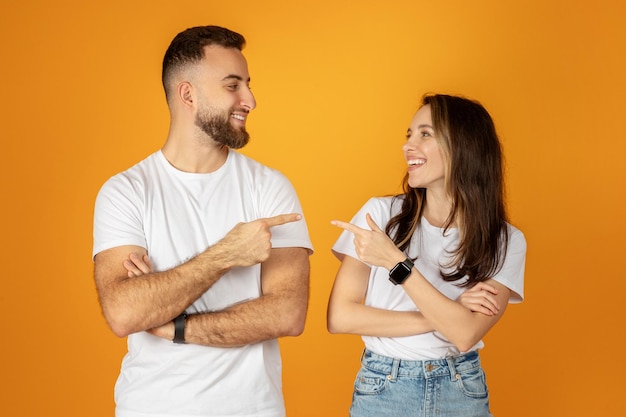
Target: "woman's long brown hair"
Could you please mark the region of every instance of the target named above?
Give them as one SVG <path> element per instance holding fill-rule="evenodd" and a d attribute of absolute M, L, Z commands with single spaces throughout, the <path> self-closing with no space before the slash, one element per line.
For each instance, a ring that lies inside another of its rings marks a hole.
<path fill-rule="evenodd" d="M 444 233 L 454 224 L 459 230 L 459 245 L 451 254 L 451 263 L 440 267 L 453 271 L 448 273 L 440 272 L 445 281 L 457 281 L 467 276 L 467 280 L 460 285 L 469 287 L 493 277 L 502 266 L 508 245 L 508 231 L 504 195 L 503 157 L 500 143 L 491 117 L 480 103 L 461 97 L 435 94 L 423 96 L 422 106 L 430 105 L 434 132 L 447 163 L 446 188 L 452 203 L 452 210 L 444 226 Z M 386 232 L 400 249 L 407 252 L 413 235 L 418 229 L 426 200 L 426 189 L 409 187 L 407 173 L 403 180 L 404 193 L 393 198 L 402 200 L 401 211 L 388 222 Z"/>

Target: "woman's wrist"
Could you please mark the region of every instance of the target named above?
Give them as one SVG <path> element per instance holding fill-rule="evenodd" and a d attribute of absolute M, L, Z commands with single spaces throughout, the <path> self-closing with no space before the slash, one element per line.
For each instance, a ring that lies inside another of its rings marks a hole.
<path fill-rule="evenodd" d="M 407 258 L 406 254 L 402 253 L 403 252 L 399 252 L 392 258 L 390 258 L 390 263 L 385 267 L 389 270 L 393 269 L 398 263 L 402 262 Z"/>

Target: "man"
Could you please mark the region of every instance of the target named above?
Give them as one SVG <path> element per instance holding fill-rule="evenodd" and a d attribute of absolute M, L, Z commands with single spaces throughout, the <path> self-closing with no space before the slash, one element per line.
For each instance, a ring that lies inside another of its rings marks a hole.
<path fill-rule="evenodd" d="M 219 26 L 193 27 L 175 36 L 163 60 L 163 83 L 171 118 L 170 130 L 163 148 L 126 171 L 107 180 L 97 196 L 94 220 L 94 244 L 95 280 L 103 313 L 113 333 L 120 337 L 128 337 L 128 348 L 115 389 L 116 417 L 179 416 L 285 416 L 281 387 L 281 363 L 277 337 L 299 335 L 303 331 L 308 301 L 309 259 L 312 247 L 296 193 L 285 176 L 232 150 L 242 147 L 249 141 L 244 122 L 256 103 L 249 86 L 250 79 L 245 58 L 241 52 L 246 40 L 241 35 Z"/>

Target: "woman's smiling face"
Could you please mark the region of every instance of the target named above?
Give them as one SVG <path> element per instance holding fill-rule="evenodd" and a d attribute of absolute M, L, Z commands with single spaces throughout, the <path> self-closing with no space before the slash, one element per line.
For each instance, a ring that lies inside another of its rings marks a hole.
<path fill-rule="evenodd" d="M 424 188 L 428 189 L 439 188 L 443 191 L 445 187 L 445 181 L 446 163 L 439 142 L 436 137 L 432 121 L 430 105 L 424 105 L 417 112 L 413 118 L 407 133 L 407 141 L 403 146 L 404 155 L 408 165 L 408 183 L 413 188 Z"/>

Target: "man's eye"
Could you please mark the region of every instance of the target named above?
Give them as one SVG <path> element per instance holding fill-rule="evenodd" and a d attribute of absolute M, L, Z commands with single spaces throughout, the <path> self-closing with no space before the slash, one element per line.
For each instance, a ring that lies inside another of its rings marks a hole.
<path fill-rule="evenodd" d="M 227 88 L 229 88 L 231 90 L 237 90 L 238 86 L 238 84 L 230 84 L 232 85 L 228 85 Z"/>

